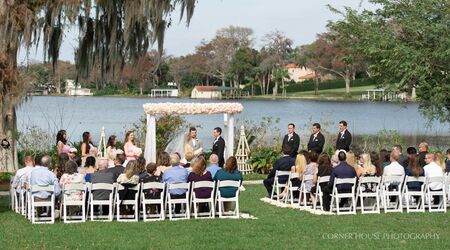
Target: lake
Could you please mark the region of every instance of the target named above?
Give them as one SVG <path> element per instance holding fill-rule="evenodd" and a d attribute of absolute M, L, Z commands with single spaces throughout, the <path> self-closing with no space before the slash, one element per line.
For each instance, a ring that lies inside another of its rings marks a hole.
<path fill-rule="evenodd" d="M 238 125 L 242 124 L 244 120 L 260 121 L 262 117 L 271 117 L 280 119 L 276 127 L 284 134 L 287 130 L 287 124 L 291 122 L 295 124 L 303 142 L 308 140 L 309 133 L 312 122 L 319 122 L 328 131 L 333 133 L 338 131 L 338 122 L 345 119 L 348 123 L 348 129 L 353 135 L 375 134 L 382 129 L 397 130 L 403 135 L 408 136 L 420 135 L 424 136 L 449 135 L 450 125 L 437 122 L 429 124 L 427 119 L 420 114 L 417 103 L 399 104 L 395 103 L 365 102 L 319 101 L 291 99 L 285 100 L 246 100 L 236 100 L 244 106 L 244 110 L 241 114 L 237 115 Z M 144 114 L 142 104 L 152 102 L 197 102 L 201 103 L 222 102 L 221 100 L 197 100 L 185 98 L 168 99 L 115 97 L 71 97 L 35 96 L 20 106 L 17 113 L 19 131 L 23 131 L 29 126 L 36 125 L 51 133 L 56 133 L 60 128 L 68 131 L 69 141 L 80 141 L 83 131 L 90 131 L 94 138 L 94 143 L 98 143 L 102 126 L 105 126 L 107 137 L 113 133 L 123 140 L 125 131 L 138 121 Z M 223 115 L 187 115 L 186 119 L 189 123 L 202 126 L 198 130 L 199 138 L 208 144 L 212 139 L 212 129 L 217 126 L 223 127 Z"/>

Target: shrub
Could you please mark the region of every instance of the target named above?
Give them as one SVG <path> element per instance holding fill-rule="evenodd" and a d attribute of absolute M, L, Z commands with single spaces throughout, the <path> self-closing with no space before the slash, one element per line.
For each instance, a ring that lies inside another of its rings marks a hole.
<path fill-rule="evenodd" d="M 277 159 L 281 157 L 281 153 L 277 152 L 279 151 L 275 151 L 271 148 L 263 147 L 262 148 L 258 148 L 253 152 L 251 154 L 247 162 L 249 164 L 251 164 L 255 173 L 268 173 L 270 169 L 272 169 L 274 163 Z"/>

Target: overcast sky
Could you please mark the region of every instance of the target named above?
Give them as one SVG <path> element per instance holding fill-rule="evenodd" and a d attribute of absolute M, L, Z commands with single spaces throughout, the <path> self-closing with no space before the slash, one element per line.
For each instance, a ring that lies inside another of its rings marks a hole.
<path fill-rule="evenodd" d="M 178 12 L 173 14 L 173 25 L 166 31 L 165 42 L 165 48 L 166 54 L 178 56 L 193 53 L 196 47 L 202 39 L 209 40 L 214 37 L 217 30 L 230 25 L 253 28 L 256 39 L 255 47 L 261 48 L 261 38 L 266 34 L 276 29 L 283 32 L 294 41 L 294 46 L 310 43 L 314 41 L 316 34 L 326 31 L 327 20 L 335 20 L 340 17 L 330 12 L 326 5 L 329 4 L 341 10 L 345 5 L 354 8 L 360 8 L 361 0 L 242 0 L 198 0 L 190 26 L 186 27 L 185 21 L 178 23 L 179 17 Z M 60 53 L 60 60 L 74 61 L 74 49 L 78 44 L 75 33 L 76 29 L 66 31 Z M 38 48 L 37 52 L 33 49 L 29 54 L 29 59 L 43 61 L 42 48 Z M 19 63 L 25 63 L 25 54 L 22 49 L 19 56 Z M 361 8 L 375 8 L 366 1 L 362 2 Z"/>

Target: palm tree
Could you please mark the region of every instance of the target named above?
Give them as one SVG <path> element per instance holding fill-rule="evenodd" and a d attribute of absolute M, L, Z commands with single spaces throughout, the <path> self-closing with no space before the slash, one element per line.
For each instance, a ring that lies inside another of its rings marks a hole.
<path fill-rule="evenodd" d="M 33 1 L 19 0 L 0 0 L 0 123 L 0 140 L 5 147 L 0 147 L 0 172 L 17 170 L 16 141 L 16 108 L 23 100 L 29 84 L 22 80 L 17 67 L 17 61 L 18 49 L 23 46 L 27 50 L 42 43 L 45 55 L 44 60 L 50 59 L 53 65 L 53 70 L 57 69 L 57 62 L 60 48 L 65 28 L 75 25 L 79 26 L 79 46 L 76 50 L 76 64 L 78 76 L 86 77 L 93 65 L 99 65 L 102 78 L 108 73 L 119 71 L 116 65 L 124 65 L 126 61 L 133 61 L 141 55 L 146 53 L 150 45 L 157 43 L 159 51 L 162 51 L 165 30 L 170 25 L 171 15 L 176 6 L 180 6 L 181 14 L 180 22 L 184 15 L 188 25 L 193 13 L 196 0 L 149 0 L 131 1 L 121 0 L 107 1 L 85 0 L 74 1 L 48 0 Z"/>

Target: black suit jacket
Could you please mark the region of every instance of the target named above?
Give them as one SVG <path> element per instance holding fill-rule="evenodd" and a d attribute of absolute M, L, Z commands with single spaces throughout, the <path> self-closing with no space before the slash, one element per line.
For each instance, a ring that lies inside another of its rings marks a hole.
<path fill-rule="evenodd" d="M 294 132 L 292 137 L 288 141 L 288 134 L 286 134 L 283 140 L 282 147 L 286 144 L 290 146 L 291 150 L 289 154 L 292 157 L 296 157 L 300 143 L 300 139 L 298 135 Z"/>
<path fill-rule="evenodd" d="M 219 161 L 218 160 L 218 165 L 221 167 L 223 167 L 224 163 L 224 155 L 225 143 L 224 139 L 220 136 L 213 144 L 212 153 L 218 155 Z"/>
<path fill-rule="evenodd" d="M 291 171 L 291 167 L 294 166 L 295 166 L 295 158 L 294 158 L 290 156 L 285 156 L 281 158 L 277 160 L 276 160 L 270 173 L 268 174 L 267 179 L 269 179 L 274 178 L 277 170 L 284 171 Z M 281 177 L 280 176 L 279 182 L 283 183 L 287 181 L 287 177 L 283 177 L 285 176 Z"/>
<path fill-rule="evenodd" d="M 346 151 L 348 151 L 350 150 L 350 146 L 352 141 L 352 137 L 350 132 L 347 130 L 346 129 L 343 136 L 342 137 L 340 132 L 339 131 L 338 137 L 336 143 L 336 150 L 338 150 L 342 149 Z"/>
<path fill-rule="evenodd" d="M 335 178 L 352 178 L 356 177 L 356 173 L 355 168 L 347 164 L 347 162 L 341 162 L 340 164 L 333 168 L 330 176 L 330 180 L 328 185 L 330 189 L 332 189 L 334 184 Z M 353 187 L 352 186 L 351 184 L 338 184 L 336 186 L 338 190 L 349 190 Z"/>
<path fill-rule="evenodd" d="M 308 144 L 308 151 L 313 151 L 317 153 L 318 154 L 322 153 L 325 141 L 325 139 L 322 133 L 319 132 L 314 140 L 314 134 L 311 135 Z"/>

